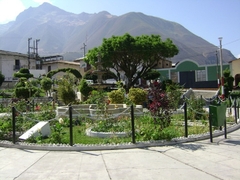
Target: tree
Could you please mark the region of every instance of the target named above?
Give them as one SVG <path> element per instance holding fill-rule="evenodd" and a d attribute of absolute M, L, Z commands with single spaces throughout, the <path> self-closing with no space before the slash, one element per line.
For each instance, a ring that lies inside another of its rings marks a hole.
<path fill-rule="evenodd" d="M 51 79 L 47 77 L 43 77 L 40 82 L 42 88 L 43 88 L 47 95 L 48 95 L 48 93 L 51 89 L 53 83 Z"/>
<path fill-rule="evenodd" d="M 151 70 L 147 73 L 145 74 L 144 79 L 147 80 L 157 80 L 160 76 L 161 75 L 159 71 L 153 69 Z"/>
<path fill-rule="evenodd" d="M 157 65 L 160 60 L 167 58 L 172 57 L 178 53 L 178 49 L 172 42 L 169 38 L 162 42 L 160 35 L 150 35 L 152 36 L 145 35 L 133 37 L 127 33 L 122 36 L 113 36 L 107 39 L 105 37 L 101 46 L 91 49 L 84 60 L 91 65 L 96 66 L 97 61 L 101 60 L 102 66 L 106 69 L 112 68 L 115 70 L 119 81 L 120 79 L 120 71 L 123 71 L 127 79 L 126 87 L 127 91 L 138 81 L 138 79 L 142 77 Z"/>
<path fill-rule="evenodd" d="M 59 79 L 57 83 L 58 85 L 58 95 L 59 99 L 61 99 L 62 100 L 65 105 L 66 103 L 66 105 L 75 101 L 76 97 L 76 95 L 74 89 L 73 77 L 68 73 L 65 77 L 60 79 L 60 81 Z"/>
<path fill-rule="evenodd" d="M 0 86 L 1 86 L 5 79 L 5 77 L 1 72 L 0 70 Z"/>
<path fill-rule="evenodd" d="M 231 73 L 229 69 L 225 69 L 223 72 L 224 80 L 224 94 L 226 98 L 229 96 L 230 91 L 232 91 L 233 87 L 234 78 L 231 76 Z"/>

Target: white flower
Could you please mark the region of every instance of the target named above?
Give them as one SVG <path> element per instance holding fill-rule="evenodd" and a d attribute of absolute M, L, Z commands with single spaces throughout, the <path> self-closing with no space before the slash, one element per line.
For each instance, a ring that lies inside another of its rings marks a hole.
<path fill-rule="evenodd" d="M 64 120 L 61 118 L 59 118 L 59 123 L 62 124 L 64 123 Z"/>

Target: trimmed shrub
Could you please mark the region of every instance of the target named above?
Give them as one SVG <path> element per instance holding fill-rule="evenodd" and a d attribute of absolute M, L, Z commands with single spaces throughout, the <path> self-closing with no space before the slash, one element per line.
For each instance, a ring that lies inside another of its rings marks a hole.
<path fill-rule="evenodd" d="M 80 82 L 79 89 L 82 94 L 87 98 L 92 90 L 93 90 L 93 88 L 89 86 L 86 80 L 84 79 L 83 78 Z"/>
<path fill-rule="evenodd" d="M 110 100 L 110 103 L 115 104 L 119 104 L 124 103 L 124 99 L 125 99 L 124 95 L 124 91 L 123 91 L 120 89 L 116 90 L 114 90 L 108 93 L 108 96 Z"/>
<path fill-rule="evenodd" d="M 130 87 L 128 96 L 129 100 L 130 100 L 136 105 L 143 105 L 143 103 L 147 101 L 147 92 L 144 90 L 140 88 L 131 88 Z"/>

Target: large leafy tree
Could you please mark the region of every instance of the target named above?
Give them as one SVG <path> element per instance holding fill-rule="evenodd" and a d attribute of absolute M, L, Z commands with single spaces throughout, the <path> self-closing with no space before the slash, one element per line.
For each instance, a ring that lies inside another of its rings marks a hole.
<path fill-rule="evenodd" d="M 96 67 L 96 62 L 100 60 L 99 55 L 101 58 L 102 66 L 107 70 L 113 68 L 116 72 L 120 81 L 120 72 L 123 71 L 128 81 L 126 85 L 127 90 L 131 87 L 142 77 L 157 65 L 158 61 L 171 57 L 172 57 L 178 53 L 178 49 L 172 42 L 169 38 L 163 41 L 159 35 L 146 35 L 138 36 L 134 37 L 127 33 L 122 36 L 113 36 L 107 39 L 103 39 L 102 45 L 94 48 L 89 51 L 85 59 L 86 62 Z"/>

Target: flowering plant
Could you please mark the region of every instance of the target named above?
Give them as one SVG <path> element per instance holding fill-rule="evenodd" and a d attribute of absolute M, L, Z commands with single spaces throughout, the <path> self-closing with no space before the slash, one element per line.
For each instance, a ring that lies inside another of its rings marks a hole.
<path fill-rule="evenodd" d="M 149 110 L 154 118 L 154 122 L 155 124 L 159 124 L 161 130 L 170 125 L 171 121 L 171 115 L 172 113 L 171 108 L 171 104 L 169 99 L 165 91 L 162 90 L 160 85 L 156 88 L 150 89 L 149 92 L 149 97 L 151 97 L 151 101 L 149 105 Z"/>

